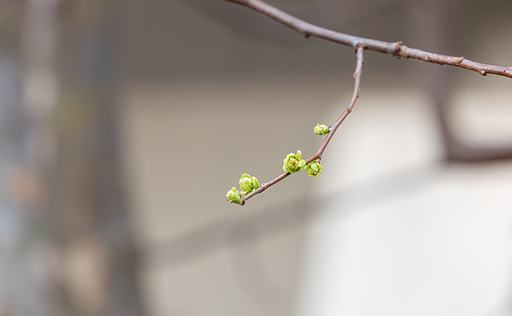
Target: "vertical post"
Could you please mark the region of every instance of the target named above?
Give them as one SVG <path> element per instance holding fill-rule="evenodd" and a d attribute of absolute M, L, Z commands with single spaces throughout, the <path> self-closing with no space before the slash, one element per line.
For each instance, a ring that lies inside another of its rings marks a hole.
<path fill-rule="evenodd" d="M 116 116 L 116 106 L 119 86 L 120 24 L 121 1 L 82 0 L 26 0 L 20 3 L 23 23 L 19 33 L 21 37 L 8 45 L 0 45 L 0 296 L 0 313 L 15 316 L 113 315 L 126 316 L 144 315 L 139 289 L 137 271 L 138 259 L 129 222 L 123 187 Z"/>
<path fill-rule="evenodd" d="M 70 270 L 71 281 L 64 285 L 69 289 L 68 304 L 79 314 L 87 312 L 93 315 L 104 315 L 135 316 L 144 314 L 140 297 L 137 273 L 138 259 L 129 223 L 123 185 L 117 116 L 117 106 L 120 83 L 120 44 L 122 1 L 89 0 L 85 1 L 69 1 L 63 17 L 57 56 L 59 63 L 61 97 L 56 109 L 56 135 L 59 161 L 57 165 L 59 201 L 54 217 L 59 224 L 59 238 L 64 256 Z M 81 261 L 88 256 L 91 266 L 85 269 L 93 279 L 77 277 L 74 281 L 74 276 L 83 274 Z"/>

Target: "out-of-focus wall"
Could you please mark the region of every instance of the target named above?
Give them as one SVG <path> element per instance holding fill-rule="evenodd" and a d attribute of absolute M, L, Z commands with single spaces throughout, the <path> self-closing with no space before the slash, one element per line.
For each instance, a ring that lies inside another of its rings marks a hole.
<path fill-rule="evenodd" d="M 421 85 L 421 69 L 415 61 L 400 60 L 370 52 L 366 54 L 361 100 L 324 155 L 324 173 L 315 180 L 299 173 L 255 198 L 242 208 L 225 202 L 225 192 L 237 183 L 239 175 L 246 172 L 265 182 L 280 174 L 282 158 L 300 148 L 307 157 L 315 151 L 321 140 L 311 132 L 314 124 L 333 122 L 349 100 L 354 62 L 352 49 L 314 39 L 307 40 L 250 10 L 222 1 L 130 1 L 126 24 L 126 70 L 122 114 L 124 161 L 128 176 L 133 225 L 137 233 L 138 244 L 145 256 L 143 270 L 144 296 L 153 315 L 328 315 L 343 311 L 351 315 L 372 315 L 373 309 L 359 309 L 349 304 L 337 304 L 337 300 L 378 303 L 384 296 L 377 290 L 371 292 L 374 297 L 364 297 L 364 288 L 351 296 L 349 284 L 358 285 L 358 279 L 344 278 L 349 273 L 386 273 L 392 270 L 375 270 L 370 254 L 357 252 L 357 229 L 379 224 L 379 210 L 388 208 L 391 200 L 407 199 L 387 212 L 397 220 L 385 223 L 409 227 L 392 237 L 365 229 L 365 240 L 397 239 L 399 248 L 417 228 L 417 221 L 399 215 L 428 216 L 433 204 L 415 208 L 425 200 L 414 200 L 415 188 L 445 169 L 439 164 L 443 157 L 443 146 L 435 115 Z M 500 137 L 500 144 L 510 144 L 507 124 L 510 82 L 504 78 L 482 77 L 463 70 L 449 69 L 455 81 L 452 106 L 456 133 L 470 141 L 491 142 Z M 448 22 L 452 53 L 495 64 L 512 64 L 508 1 L 459 2 L 453 21 Z M 365 10 L 353 8 L 361 17 L 342 24 L 345 32 L 391 41 L 402 40 L 408 45 L 426 49 L 431 48 L 411 31 L 410 3 L 395 1 L 386 6 L 379 1 L 378 9 Z M 464 100 L 482 98 L 480 92 L 499 95 L 503 103 L 486 111 L 473 102 L 468 108 Z M 461 190 L 461 176 L 443 194 L 446 209 L 459 210 L 458 200 L 464 198 L 465 191 L 451 199 L 450 190 Z M 295 13 L 313 12 L 318 2 L 294 4 L 287 0 L 274 3 Z M 247 23 L 276 31 L 271 40 L 247 27 Z M 345 258 L 335 257 L 341 250 L 346 255 L 368 261 L 343 263 Z M 338 23 L 311 16 L 310 21 L 329 27 Z M 390 259 L 396 252 L 383 250 L 382 260 Z M 423 286 L 421 277 L 412 277 L 412 285 Z M 425 238 L 436 233 L 421 225 Z M 414 305 L 404 305 L 405 313 L 414 314 Z M 387 311 L 394 315 L 401 313 L 389 303 Z M 414 262 L 405 248 L 403 262 Z M 391 288 L 402 290 L 400 285 L 379 287 L 383 292 Z M 392 278 L 381 278 L 390 283 L 399 272 L 393 270 Z M 341 287 L 328 280 L 348 282 Z M 453 296 L 463 301 L 468 298 L 460 293 Z M 365 286 L 372 287 L 372 279 L 365 279 Z M 367 249 L 376 244 L 360 242 Z M 448 225 L 442 236 L 450 236 Z M 503 233 L 495 240 L 503 244 Z M 367 203 L 374 207 L 365 214 Z M 421 274 L 423 270 L 412 270 L 407 272 Z M 321 292 L 323 285 L 331 292 Z M 470 165 L 463 173 L 474 170 Z"/>

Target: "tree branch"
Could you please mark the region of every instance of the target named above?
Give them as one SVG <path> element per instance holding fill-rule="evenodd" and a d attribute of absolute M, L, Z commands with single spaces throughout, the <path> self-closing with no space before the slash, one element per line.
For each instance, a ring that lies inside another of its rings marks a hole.
<path fill-rule="evenodd" d="M 365 49 L 371 50 L 391 55 L 397 57 L 409 58 L 444 65 L 449 65 L 463 68 L 477 72 L 484 76 L 488 74 L 492 74 L 512 78 L 512 67 L 504 67 L 480 63 L 469 60 L 463 57 L 458 57 L 433 53 L 405 46 L 401 41 L 397 42 L 388 42 L 360 37 L 334 31 L 306 22 L 279 9 L 260 0 L 223 0 L 251 8 L 281 23 L 306 37 L 313 36 L 324 39 L 344 45 L 354 47 L 361 46 Z"/>
<path fill-rule="evenodd" d="M 443 65 L 449 65 L 475 71 L 484 76 L 488 74 L 492 74 L 512 78 L 512 67 L 503 67 L 475 62 L 461 57 L 457 57 L 433 53 L 405 46 L 401 41 L 397 42 L 387 42 L 355 36 L 330 30 L 307 22 L 300 19 L 266 3 L 261 0 L 223 0 L 251 8 L 281 23 L 306 37 L 313 36 L 355 48 L 357 58 L 356 69 L 354 73 L 354 88 L 351 101 L 340 117 L 330 126 L 329 131 L 317 152 L 305 161 L 306 165 L 316 160 L 321 160 L 322 155 L 337 129 L 344 120 L 351 112 L 359 95 L 362 70 L 364 59 L 364 50 L 370 50 L 391 55 L 398 58 L 403 57 Z M 288 177 L 292 173 L 286 172 L 271 181 L 264 183 L 257 189 L 245 196 L 240 196 L 241 200 L 240 205 L 244 205 L 246 201 L 258 194 L 262 193 L 268 188 Z M 233 201 L 228 197 L 229 202 L 234 202 Z"/>
<path fill-rule="evenodd" d="M 330 127 L 329 131 L 317 152 L 312 156 L 306 160 L 306 165 L 313 161 L 321 159 L 322 155 L 338 127 L 351 112 L 359 96 L 362 71 L 364 60 L 364 49 L 362 46 L 358 46 L 356 50 L 356 58 L 357 56 L 356 68 L 354 74 L 354 87 L 352 97 L 346 109 L 342 114 Z M 286 172 L 268 182 L 261 184 L 260 188 L 245 196 L 242 196 L 242 205 L 244 205 L 246 201 L 254 196 L 263 192 L 268 188 L 288 177 L 291 173 Z"/>

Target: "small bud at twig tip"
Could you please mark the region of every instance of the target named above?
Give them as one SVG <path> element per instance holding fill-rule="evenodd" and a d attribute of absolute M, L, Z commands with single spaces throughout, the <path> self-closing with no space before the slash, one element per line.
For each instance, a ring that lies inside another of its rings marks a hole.
<path fill-rule="evenodd" d="M 244 201 L 237 189 L 234 186 L 232 189 L 228 191 L 226 195 L 227 199 L 230 203 L 232 203 L 234 202 L 238 204 L 243 205 Z"/>

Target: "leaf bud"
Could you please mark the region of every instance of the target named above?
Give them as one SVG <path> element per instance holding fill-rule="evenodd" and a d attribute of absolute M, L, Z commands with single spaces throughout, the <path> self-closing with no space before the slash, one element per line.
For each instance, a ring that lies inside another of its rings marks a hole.
<path fill-rule="evenodd" d="M 232 189 L 228 191 L 226 195 L 227 199 L 230 203 L 234 203 L 232 202 L 242 205 L 243 203 L 243 201 L 238 191 L 234 186 Z"/>
<path fill-rule="evenodd" d="M 318 135 L 326 135 L 328 134 L 330 130 L 328 126 L 326 125 L 321 125 L 317 124 L 314 128 L 314 133 Z"/>
<path fill-rule="evenodd" d="M 287 155 L 283 162 L 284 163 L 283 167 L 283 171 L 291 173 L 295 173 L 301 171 L 305 164 L 305 160 L 301 160 L 301 152 L 299 149 L 296 154 L 291 153 Z"/>
<path fill-rule="evenodd" d="M 240 179 L 239 182 L 242 196 L 243 195 L 247 195 L 251 193 L 253 191 L 261 187 L 256 177 L 251 176 L 245 173 L 244 173 Z"/>
<path fill-rule="evenodd" d="M 307 171 L 308 175 L 316 178 L 320 172 L 321 174 L 322 172 L 323 167 L 320 164 L 318 160 L 315 160 L 305 166 L 305 170 Z"/>

